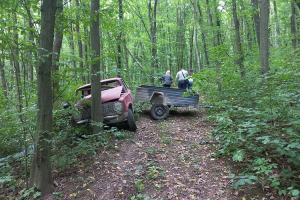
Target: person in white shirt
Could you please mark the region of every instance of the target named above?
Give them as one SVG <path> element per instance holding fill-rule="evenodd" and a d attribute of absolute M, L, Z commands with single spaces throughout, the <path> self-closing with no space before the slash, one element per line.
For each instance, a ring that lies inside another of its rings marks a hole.
<path fill-rule="evenodd" d="M 188 72 L 182 68 L 177 74 L 174 82 L 174 86 L 176 87 L 176 83 L 178 78 L 178 88 L 181 89 L 186 89 L 188 85 L 189 82 L 187 78 L 188 74 Z"/>

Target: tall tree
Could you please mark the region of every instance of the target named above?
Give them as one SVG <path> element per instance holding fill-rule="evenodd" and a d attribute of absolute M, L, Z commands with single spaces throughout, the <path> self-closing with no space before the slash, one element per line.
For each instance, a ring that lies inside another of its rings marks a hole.
<path fill-rule="evenodd" d="M 253 9 L 253 18 L 255 26 L 256 36 L 258 44 L 259 47 L 260 45 L 260 23 L 259 8 L 258 0 L 251 0 L 252 5 Z"/>
<path fill-rule="evenodd" d="M 260 7 L 260 60 L 261 70 L 261 74 L 264 74 L 268 72 L 270 68 L 269 67 L 269 19 L 270 5 L 270 1 L 268 0 L 261 0 Z"/>
<path fill-rule="evenodd" d="M 1 75 L 2 87 L 4 97 L 7 98 L 7 87 L 6 78 L 5 74 L 4 67 L 2 60 L 0 58 L 0 71 Z"/>
<path fill-rule="evenodd" d="M 294 51 L 296 50 L 297 40 L 296 25 L 296 12 L 294 0 L 291 0 L 291 19 L 290 17 L 291 23 L 291 32 L 292 40 L 292 44 Z"/>
<path fill-rule="evenodd" d="M 233 17 L 235 29 L 235 44 L 237 49 L 238 59 L 237 57 L 237 62 L 240 68 L 240 72 L 242 77 L 245 76 L 244 63 L 244 58 L 242 50 L 242 46 L 240 34 L 240 24 L 239 20 L 237 16 L 236 7 L 236 0 L 232 0 L 233 6 Z"/>
<path fill-rule="evenodd" d="M 157 67 L 157 47 L 156 43 L 157 37 L 157 27 L 156 18 L 157 10 L 158 0 L 154 0 L 153 12 L 152 9 L 152 2 L 153 1 L 149 0 L 148 7 L 148 17 L 150 25 L 151 43 L 151 67 L 153 71 L 154 72 Z M 154 84 L 154 76 L 152 76 L 151 81 L 152 84 Z"/>
<path fill-rule="evenodd" d="M 123 14 L 123 5 L 122 0 L 118 0 L 119 10 L 119 18 L 118 22 L 119 26 L 119 33 L 117 39 L 117 49 L 118 53 L 117 58 L 117 71 L 118 69 L 117 76 L 120 77 L 121 77 L 122 63 L 122 49 L 121 45 L 122 43 L 122 30 Z"/>
<path fill-rule="evenodd" d="M 201 7 L 199 2 L 198 1 L 197 6 L 199 13 L 199 22 L 201 33 L 203 45 L 205 58 L 207 67 L 209 67 L 210 63 L 208 54 L 208 50 L 206 41 L 206 37 L 203 23 L 203 16 Z"/>
<path fill-rule="evenodd" d="M 35 136 L 35 140 L 34 151 L 31 164 L 30 177 L 30 187 L 35 187 L 40 190 L 42 196 L 46 195 L 52 192 L 54 188 L 52 175 L 50 158 L 51 154 L 52 114 L 52 101 L 51 74 L 52 58 L 51 53 L 53 49 L 53 44 L 55 20 L 56 4 L 56 0 L 43 0 L 41 4 L 41 27 L 38 52 L 39 58 L 36 69 L 37 69 L 38 102 L 37 105 L 38 109 L 37 118 L 37 128 Z"/>
<path fill-rule="evenodd" d="M 81 71 L 84 72 L 85 68 L 84 70 L 83 59 L 83 48 L 80 32 L 80 22 L 79 18 L 80 18 L 78 13 L 79 11 L 79 0 L 75 0 L 76 4 L 77 11 L 76 14 L 76 27 L 77 37 L 78 49 L 79 59 L 80 57 L 79 66 Z M 85 77 L 85 73 L 82 73 L 81 76 L 82 82 L 85 83 L 86 81 Z"/>
<path fill-rule="evenodd" d="M 93 52 L 92 56 L 91 73 L 92 105 L 92 111 L 91 115 L 93 123 L 102 123 L 103 121 L 102 110 L 101 93 L 100 64 L 100 42 L 99 21 L 99 10 L 100 4 L 99 0 L 91 0 L 91 25 L 90 29 L 91 41 L 91 49 Z M 102 127 L 98 124 L 93 126 L 93 133 L 96 134 L 100 132 Z"/>
<path fill-rule="evenodd" d="M 53 101 L 57 100 L 57 95 L 59 95 L 59 86 L 60 82 L 59 67 L 59 63 L 61 50 L 63 38 L 63 24 L 61 23 L 63 16 L 63 0 L 57 0 L 58 7 L 56 13 L 56 29 L 54 41 L 52 58 L 53 62 L 52 71 L 53 81 L 52 86 L 53 84 Z M 55 103 L 54 105 L 59 105 Z"/>
<path fill-rule="evenodd" d="M 278 18 L 277 7 L 276 0 L 274 0 L 273 3 L 274 7 L 273 5 L 274 8 L 275 20 L 276 36 L 278 38 L 277 41 L 278 45 L 282 44 L 281 43 L 280 35 L 279 22 Z"/>

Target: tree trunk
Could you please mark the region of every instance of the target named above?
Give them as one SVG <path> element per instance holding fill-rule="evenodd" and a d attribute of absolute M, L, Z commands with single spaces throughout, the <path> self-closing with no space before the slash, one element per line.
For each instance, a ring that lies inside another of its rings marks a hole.
<path fill-rule="evenodd" d="M 198 44 L 197 30 L 196 21 L 196 11 L 195 2 L 192 2 L 194 10 L 193 8 L 193 15 L 194 31 L 194 35 L 195 51 L 197 59 L 197 66 L 199 70 L 199 73 L 202 69 L 201 64 L 201 60 Z"/>
<path fill-rule="evenodd" d="M 122 42 L 122 31 L 123 15 L 123 9 L 122 0 L 118 0 L 119 10 L 119 23 L 118 21 L 119 29 L 119 34 L 117 38 L 117 52 L 118 50 L 117 59 L 117 76 L 119 77 L 123 76 L 121 75 L 122 69 L 122 46 L 121 48 Z"/>
<path fill-rule="evenodd" d="M 153 75 L 157 68 L 157 50 L 156 43 L 157 37 L 156 32 L 157 28 L 156 23 L 156 16 L 157 10 L 158 0 L 154 0 L 154 3 L 153 12 L 152 14 L 152 9 L 151 0 L 149 0 L 148 9 L 148 16 L 150 25 L 151 43 L 151 67 L 152 69 Z M 152 76 L 151 81 L 152 84 L 154 84 L 154 76 Z"/>
<path fill-rule="evenodd" d="M 82 69 L 81 78 L 82 82 L 85 83 L 86 83 L 85 75 L 84 71 L 85 71 L 83 63 L 83 48 L 80 32 L 80 22 L 78 13 L 76 13 L 76 20 L 77 18 L 76 25 L 76 29 L 78 41 L 77 40 L 78 44 L 78 51 L 80 60 L 79 65 L 81 71 Z M 79 0 L 75 0 L 76 6 L 78 9 L 79 7 Z"/>
<path fill-rule="evenodd" d="M 70 32 L 71 36 L 69 38 L 70 45 L 72 57 L 72 65 L 74 72 L 73 70 L 73 75 L 75 82 L 76 85 L 77 83 L 77 74 L 76 70 L 77 70 L 75 58 L 74 59 L 75 55 L 74 39 L 73 32 L 73 26 L 71 22 L 70 25 Z"/>
<path fill-rule="evenodd" d="M 30 187 L 35 187 L 41 191 L 41 195 L 44 196 L 52 192 L 54 189 L 50 160 L 51 152 L 52 112 L 52 101 L 51 78 L 51 74 L 52 58 L 51 53 L 53 49 L 53 43 L 55 20 L 56 0 L 44 0 L 41 4 L 41 28 L 38 53 L 40 58 L 37 64 L 37 75 L 38 97 L 38 101 L 37 105 L 38 109 L 37 118 L 37 131 L 35 137 L 34 153 L 32 158 L 30 174 Z"/>
<path fill-rule="evenodd" d="M 258 45 L 259 47 L 260 45 L 260 18 L 259 13 L 258 0 L 251 0 L 253 8 L 253 14 L 254 18 L 253 18 L 255 26 L 256 34 Z"/>
<path fill-rule="evenodd" d="M 90 77 L 89 70 L 90 72 L 89 61 L 88 50 L 88 46 L 90 46 L 90 40 L 87 39 L 84 44 L 85 58 L 85 73 L 84 73 L 86 77 L 87 83 L 90 83 Z M 86 35 L 88 36 L 89 34 L 88 29 L 85 25 L 84 27 L 85 36 Z"/>
<path fill-rule="evenodd" d="M 190 67 L 188 68 L 193 69 L 193 48 L 194 40 L 193 42 L 194 36 L 194 27 L 191 27 L 190 34 L 191 34 L 190 39 L 190 52 L 189 65 Z"/>
<path fill-rule="evenodd" d="M 273 1 L 274 7 L 275 21 L 276 34 L 278 45 L 282 44 L 281 43 L 280 35 L 279 24 L 278 18 L 277 9 L 276 1 L 275 0 Z"/>
<path fill-rule="evenodd" d="M 4 66 L 0 58 L 0 71 L 1 75 L 2 87 L 4 97 L 7 99 L 8 95 L 7 97 L 7 86 L 6 79 L 5 75 Z"/>
<path fill-rule="evenodd" d="M 206 41 L 206 37 L 203 26 L 203 19 L 202 10 L 198 1 L 197 5 L 199 13 L 199 23 L 201 31 L 202 40 L 204 49 L 205 58 L 207 67 L 209 67 L 210 64 L 209 63 L 208 53 Z"/>
<path fill-rule="evenodd" d="M 260 60 L 261 70 L 261 74 L 264 74 L 268 72 L 269 70 L 269 20 L 270 4 L 269 0 L 261 0 L 260 9 Z"/>
<path fill-rule="evenodd" d="M 93 133 L 95 134 L 99 133 L 102 129 L 102 125 L 98 124 L 103 122 L 102 109 L 101 95 L 100 70 L 100 48 L 99 15 L 99 9 L 100 5 L 99 0 L 91 0 L 91 25 L 90 29 L 91 39 L 91 49 L 93 52 L 92 58 L 91 73 L 92 105 L 92 114 L 91 112 L 92 121 L 97 124 L 93 126 Z"/>
<path fill-rule="evenodd" d="M 217 46 L 215 44 L 214 28 L 212 16 L 209 3 L 209 0 L 206 0 L 207 8 L 207 12 L 209 17 L 208 20 L 209 18 L 209 23 L 211 27 L 211 33 L 212 35 L 211 34 L 212 40 L 212 45 L 213 47 Z"/>
<path fill-rule="evenodd" d="M 294 50 L 295 53 L 296 50 L 297 41 L 296 28 L 296 12 L 294 0 L 291 0 L 291 30 L 292 42 L 292 46 Z"/>
<path fill-rule="evenodd" d="M 233 6 L 233 16 L 235 28 L 235 40 L 237 51 L 238 57 L 237 62 L 240 68 L 240 72 L 242 77 L 246 76 L 245 75 L 244 64 L 243 65 L 244 59 L 244 58 L 242 50 L 242 46 L 240 36 L 240 26 L 239 21 L 237 17 L 236 8 L 236 0 L 232 0 Z"/>
<path fill-rule="evenodd" d="M 59 72 L 59 62 L 61 49 L 62 45 L 63 37 L 63 26 L 60 24 L 59 24 L 62 19 L 63 9 L 62 0 L 57 0 L 57 3 L 58 7 L 56 13 L 56 21 L 57 27 L 54 40 L 53 49 L 52 59 L 53 63 L 52 70 L 52 77 L 53 97 L 54 107 L 58 107 L 59 105 L 58 101 L 56 104 L 55 101 L 57 100 L 57 96 L 60 95 L 59 92 L 60 77 Z"/>

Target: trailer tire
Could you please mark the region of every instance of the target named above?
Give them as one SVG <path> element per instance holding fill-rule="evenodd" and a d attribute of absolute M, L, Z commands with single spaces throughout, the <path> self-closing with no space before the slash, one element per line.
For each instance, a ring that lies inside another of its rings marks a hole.
<path fill-rule="evenodd" d="M 155 119 L 159 120 L 167 118 L 167 117 L 169 114 L 169 107 L 162 104 L 152 104 L 151 111 L 151 116 Z"/>
<path fill-rule="evenodd" d="M 134 115 L 131 109 L 128 109 L 128 110 L 127 125 L 130 131 L 131 131 L 135 132 L 137 128 L 134 117 Z"/>

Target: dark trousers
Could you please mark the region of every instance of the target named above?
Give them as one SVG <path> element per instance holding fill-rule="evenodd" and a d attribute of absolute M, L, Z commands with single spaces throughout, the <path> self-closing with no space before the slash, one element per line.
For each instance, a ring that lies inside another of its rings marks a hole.
<path fill-rule="evenodd" d="M 163 84 L 163 87 L 169 87 L 171 86 L 167 84 Z"/>
<path fill-rule="evenodd" d="M 178 88 L 181 89 L 186 89 L 187 87 L 187 85 L 184 80 L 182 80 L 178 82 Z"/>

